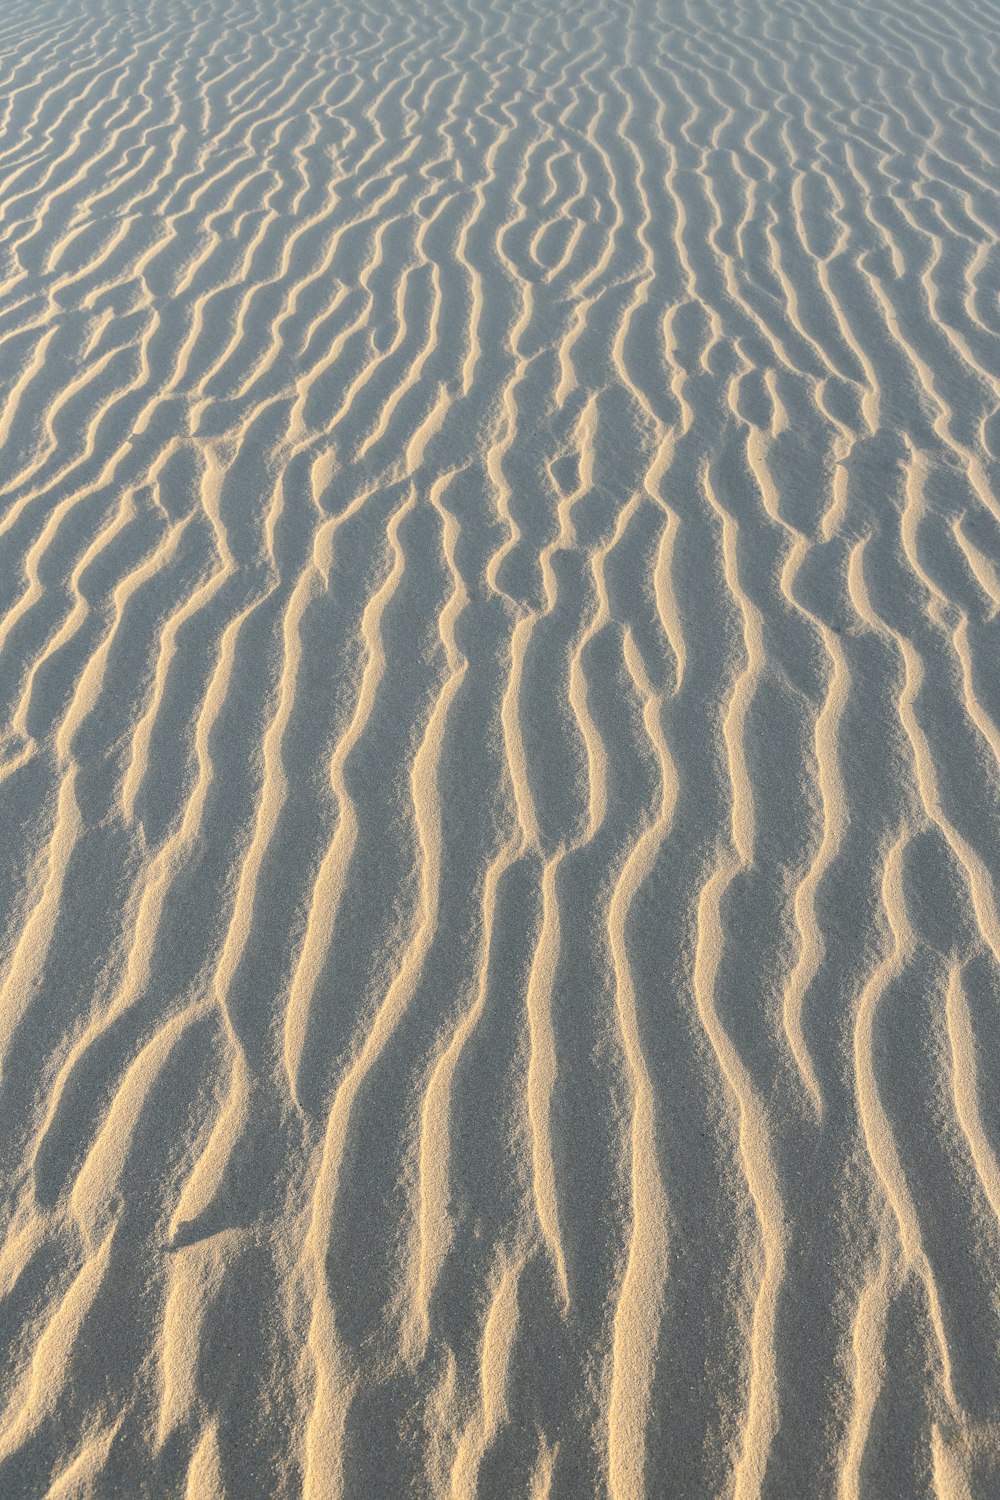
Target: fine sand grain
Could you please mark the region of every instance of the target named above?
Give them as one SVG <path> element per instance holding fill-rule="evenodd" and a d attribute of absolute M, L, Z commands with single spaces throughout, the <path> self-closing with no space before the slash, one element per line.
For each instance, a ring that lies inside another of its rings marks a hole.
<path fill-rule="evenodd" d="M 1000 7 L 977 0 L 0 0 L 0 1500 L 271 1500 L 516 1500 L 996 1500 L 1000 1472 Z"/>

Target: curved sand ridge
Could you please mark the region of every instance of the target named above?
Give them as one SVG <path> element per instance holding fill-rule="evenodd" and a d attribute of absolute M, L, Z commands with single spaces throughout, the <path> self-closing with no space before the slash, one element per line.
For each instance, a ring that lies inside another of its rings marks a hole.
<path fill-rule="evenodd" d="M 0 12 L 0 828 L 0 1156 L 5 1184 L 0 1255 L 0 1495 L 385 1497 L 978 1497 L 1000 1493 L 1000 1029 L 1000 415 L 999 9 L 992 3 L 579 4 L 153 0 L 10 3 Z"/>

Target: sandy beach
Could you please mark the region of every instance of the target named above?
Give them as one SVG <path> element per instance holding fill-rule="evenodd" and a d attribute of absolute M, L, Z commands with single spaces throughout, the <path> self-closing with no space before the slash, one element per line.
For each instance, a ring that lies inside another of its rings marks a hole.
<path fill-rule="evenodd" d="M 997 1500 L 1000 1480 L 1000 13 L 995 0 L 567 0 L 0 0 L 0 1500 Z"/>

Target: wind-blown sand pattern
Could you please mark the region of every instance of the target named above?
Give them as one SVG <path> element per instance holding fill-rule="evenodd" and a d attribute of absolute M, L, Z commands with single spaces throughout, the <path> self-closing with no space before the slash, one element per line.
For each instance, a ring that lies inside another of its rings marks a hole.
<path fill-rule="evenodd" d="M 1000 10 L 995 3 L 645 0 L 414 0 L 6 0 L 0 11 L 0 853 L 0 1163 L 0 1494 L 4 1497 L 736 1497 L 986 1497 L 1000 1495 L 1000 248 Z"/>

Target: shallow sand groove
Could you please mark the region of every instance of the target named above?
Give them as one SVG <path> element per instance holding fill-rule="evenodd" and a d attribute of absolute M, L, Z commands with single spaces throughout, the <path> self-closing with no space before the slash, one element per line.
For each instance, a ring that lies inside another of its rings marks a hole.
<path fill-rule="evenodd" d="M 1000 485 L 1000 7 L 830 0 L 573 0 L 365 0 L 5 0 L 0 10 L 0 1088 L 0 1496 L 357 1497 L 988 1497 L 1000 1494 Z"/>

